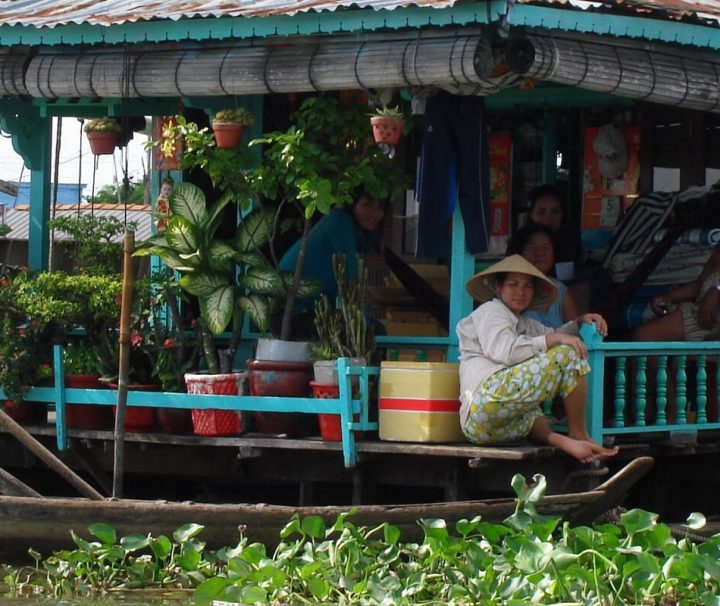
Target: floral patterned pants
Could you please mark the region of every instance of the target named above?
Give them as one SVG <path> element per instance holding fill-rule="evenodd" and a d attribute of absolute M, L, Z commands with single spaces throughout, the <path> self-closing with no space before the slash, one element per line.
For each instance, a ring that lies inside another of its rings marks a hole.
<path fill-rule="evenodd" d="M 558 395 L 565 397 L 575 389 L 578 377 L 587 374 L 590 368 L 586 360 L 579 358 L 574 349 L 568 345 L 558 345 L 525 361 L 497 372 L 483 382 L 475 393 L 469 407 L 468 415 L 462 428 L 465 435 L 470 441 L 481 444 L 490 444 L 527 438 L 535 420 L 543 415 L 539 404 Z"/>

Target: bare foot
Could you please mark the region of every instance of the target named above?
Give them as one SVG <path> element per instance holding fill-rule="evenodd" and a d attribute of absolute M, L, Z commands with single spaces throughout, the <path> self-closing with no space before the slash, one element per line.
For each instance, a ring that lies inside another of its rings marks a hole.
<path fill-rule="evenodd" d="M 554 433 L 549 438 L 550 444 L 559 448 L 564 452 L 572 456 L 583 463 L 590 463 L 596 460 L 603 460 L 616 455 L 619 449 L 616 447 L 610 449 L 605 448 L 591 440 L 578 439 L 560 434 Z"/>

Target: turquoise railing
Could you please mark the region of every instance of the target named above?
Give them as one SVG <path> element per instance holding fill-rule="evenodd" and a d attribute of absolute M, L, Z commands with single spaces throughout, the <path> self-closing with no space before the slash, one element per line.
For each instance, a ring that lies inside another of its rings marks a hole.
<path fill-rule="evenodd" d="M 600 442 L 614 435 L 660 432 L 689 435 L 704 431 L 720 429 L 718 386 L 720 382 L 720 367 L 716 364 L 720 350 L 720 342 L 605 342 L 592 325 L 583 325 L 581 335 L 587 346 L 591 372 L 588 377 L 588 417 L 591 437 Z"/>
<path fill-rule="evenodd" d="M 189 409 L 217 409 L 239 411 L 252 411 L 321 414 L 338 414 L 341 418 L 342 446 L 345 467 L 352 467 L 356 464 L 357 456 L 354 432 L 377 430 L 377 423 L 369 419 L 370 378 L 379 376 L 379 367 L 351 367 L 347 358 L 339 358 L 338 362 L 339 398 L 307 398 L 241 395 L 237 396 L 142 391 L 127 391 L 127 406 L 159 407 Z M 63 350 L 58 344 L 54 351 L 54 387 L 32 387 L 25 397 L 25 401 L 51 403 L 55 405 L 57 446 L 60 451 L 68 449 L 68 435 L 65 419 L 65 404 L 100 405 L 113 405 L 117 403 L 117 390 L 65 388 L 64 383 Z M 352 382 L 354 376 L 360 377 L 357 397 L 353 398 Z M 0 389 L 0 400 L 5 396 Z"/>

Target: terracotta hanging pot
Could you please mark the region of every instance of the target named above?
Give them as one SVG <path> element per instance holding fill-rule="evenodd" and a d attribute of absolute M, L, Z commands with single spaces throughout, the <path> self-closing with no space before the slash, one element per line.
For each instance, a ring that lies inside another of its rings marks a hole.
<path fill-rule="evenodd" d="M 401 136 L 404 125 L 404 120 L 383 116 L 372 116 L 370 120 L 374 138 L 376 143 L 382 143 L 392 145 L 397 144 Z"/>
<path fill-rule="evenodd" d="M 212 126 L 217 147 L 227 149 L 237 148 L 241 144 L 244 134 L 245 126 L 234 122 L 213 122 Z"/>
<path fill-rule="evenodd" d="M 119 133 L 114 131 L 88 131 L 86 134 L 91 150 L 94 155 L 109 155 L 113 154 L 119 138 Z"/>

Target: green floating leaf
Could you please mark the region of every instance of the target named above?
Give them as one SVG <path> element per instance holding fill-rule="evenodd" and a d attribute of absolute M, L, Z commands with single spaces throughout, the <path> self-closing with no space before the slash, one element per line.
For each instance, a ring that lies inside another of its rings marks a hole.
<path fill-rule="evenodd" d="M 107 545 L 113 545 L 117 539 L 116 530 L 111 526 L 104 523 L 95 523 L 88 527 L 89 532 L 103 543 Z"/>

